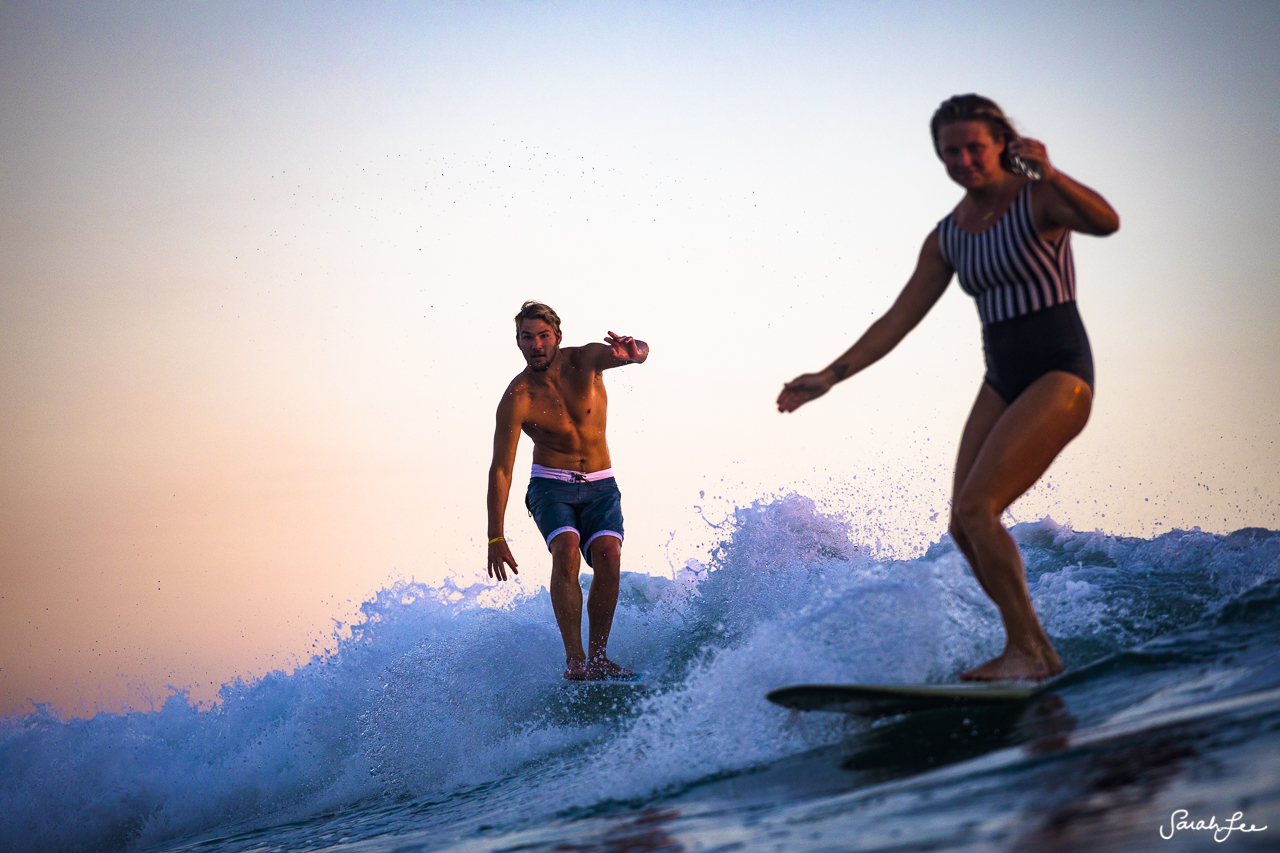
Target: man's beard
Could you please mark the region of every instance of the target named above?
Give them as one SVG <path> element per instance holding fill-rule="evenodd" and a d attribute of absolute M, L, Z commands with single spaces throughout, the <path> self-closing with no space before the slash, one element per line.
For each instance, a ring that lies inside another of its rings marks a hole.
<path fill-rule="evenodd" d="M 535 372 L 546 372 L 552 365 L 558 355 L 559 349 L 557 346 L 550 353 L 546 359 L 545 363 L 540 367 L 534 365 L 530 363 L 527 365 Z"/>

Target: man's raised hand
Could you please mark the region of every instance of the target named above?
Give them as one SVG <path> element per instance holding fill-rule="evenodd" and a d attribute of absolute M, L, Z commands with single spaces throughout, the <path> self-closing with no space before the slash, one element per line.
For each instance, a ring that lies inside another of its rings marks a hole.
<path fill-rule="evenodd" d="M 517 565 L 504 539 L 488 544 L 488 575 L 491 579 L 495 577 L 500 581 L 507 580 L 505 564 L 509 564 L 513 574 L 518 574 Z"/>
<path fill-rule="evenodd" d="M 615 358 L 625 362 L 641 362 L 647 355 L 647 347 L 630 336 L 619 336 L 609 330 L 604 341 L 609 344 Z"/>

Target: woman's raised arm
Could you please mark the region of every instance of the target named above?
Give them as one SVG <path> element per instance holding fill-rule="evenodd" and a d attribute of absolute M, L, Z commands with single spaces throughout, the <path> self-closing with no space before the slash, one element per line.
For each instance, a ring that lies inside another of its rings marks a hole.
<path fill-rule="evenodd" d="M 1043 143 L 1035 139 L 1019 138 L 1008 143 L 1010 153 L 1037 165 L 1043 177 L 1041 183 L 1051 191 L 1036 193 L 1033 202 L 1037 228 L 1043 232 L 1055 227 L 1064 227 L 1072 231 L 1098 236 L 1107 236 L 1120 228 L 1119 215 L 1100 194 L 1055 168 L 1051 163 Z"/>

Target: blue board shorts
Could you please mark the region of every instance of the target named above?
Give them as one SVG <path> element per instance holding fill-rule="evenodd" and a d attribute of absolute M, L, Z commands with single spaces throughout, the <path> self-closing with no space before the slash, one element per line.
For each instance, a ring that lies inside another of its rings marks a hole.
<path fill-rule="evenodd" d="M 620 492 L 615 479 L 611 477 L 593 482 L 568 482 L 542 477 L 530 477 L 525 502 L 549 548 L 552 540 L 563 532 L 572 531 L 578 535 L 582 554 L 588 566 L 593 568 L 590 553 L 591 542 L 606 534 L 623 540 L 623 521 Z"/>

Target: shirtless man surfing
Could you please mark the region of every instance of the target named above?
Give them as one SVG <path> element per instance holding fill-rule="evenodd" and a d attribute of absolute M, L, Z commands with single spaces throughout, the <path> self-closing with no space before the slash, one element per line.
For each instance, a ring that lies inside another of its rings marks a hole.
<path fill-rule="evenodd" d="M 515 317 L 517 343 L 528 366 L 511 381 L 499 404 L 488 487 L 488 575 L 505 582 L 507 565 L 516 574 L 518 566 L 504 538 L 504 517 L 521 429 L 534 441 L 533 468 L 525 501 L 551 553 L 553 562 L 550 589 L 552 604 L 566 652 L 565 680 L 601 680 L 634 678 L 635 673 L 607 659 L 606 650 L 619 590 L 623 520 L 605 435 L 607 400 L 602 371 L 647 360 L 649 347 L 642 341 L 608 332 L 606 342 L 561 348 L 560 318 L 549 306 L 528 300 Z M 580 552 L 594 572 L 587 600 L 589 647 L 584 653 L 581 638 L 582 594 L 579 582 Z"/>

